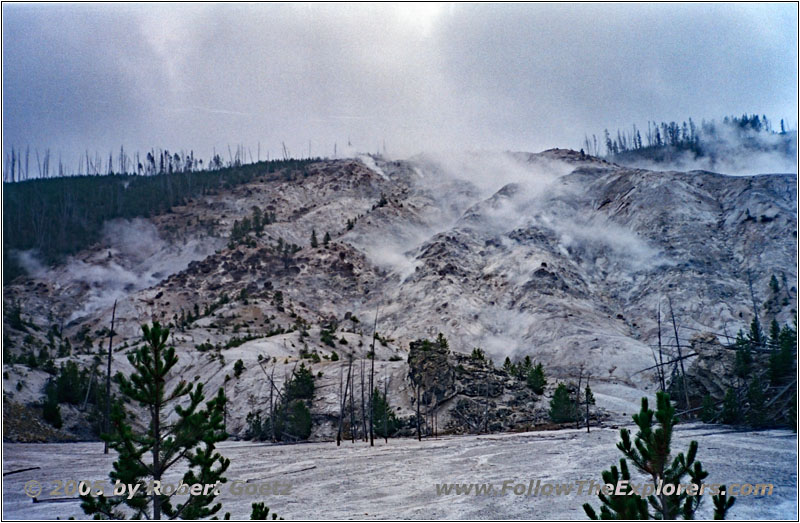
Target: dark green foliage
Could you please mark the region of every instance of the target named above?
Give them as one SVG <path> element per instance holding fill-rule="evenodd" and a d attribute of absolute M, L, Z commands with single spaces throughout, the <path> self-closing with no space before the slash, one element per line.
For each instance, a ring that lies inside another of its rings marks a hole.
<path fill-rule="evenodd" d="M 326 329 L 322 329 L 320 333 L 320 338 L 321 342 L 331 347 L 335 347 L 335 340 L 333 336 L 333 332 Z"/>
<path fill-rule="evenodd" d="M 627 466 L 627 460 L 631 461 L 635 467 L 651 481 L 654 488 L 662 481 L 664 485 L 671 484 L 675 486 L 674 494 L 668 495 L 662 491 L 660 495 L 649 495 L 646 499 L 635 493 L 622 496 L 600 494 L 599 498 L 602 504 L 599 515 L 588 503 L 584 505 L 584 510 L 591 519 L 652 519 L 674 520 L 678 518 L 693 519 L 702 499 L 701 495 L 690 495 L 684 490 L 679 491 L 677 486 L 685 482 L 686 475 L 698 491 L 708 474 L 696 458 L 698 443 L 691 440 L 687 454 L 680 453 L 673 458 L 671 447 L 673 428 L 677 423 L 676 412 L 666 393 L 657 392 L 657 411 L 649 410 L 647 398 L 643 398 L 640 412 L 632 417 L 639 429 L 633 441 L 627 428 L 620 431 L 621 441 L 616 445 L 625 457 L 621 459 L 619 472 L 613 465 L 610 471 L 604 471 L 602 475 L 604 483 L 614 483 L 631 478 Z M 732 503 L 717 497 L 713 501 L 729 507 Z M 724 517 L 726 509 L 721 511 L 720 516 Z"/>
<path fill-rule="evenodd" d="M 310 242 L 310 246 L 313 248 L 317 248 L 319 244 L 317 238 L 315 229 L 312 229 L 311 239 Z"/>
<path fill-rule="evenodd" d="M 592 391 L 589 385 L 588 384 L 585 388 L 584 393 L 584 397 L 582 401 L 583 406 L 584 405 L 588 404 L 589 405 L 595 405 L 596 401 Z"/>
<path fill-rule="evenodd" d="M 49 423 L 56 428 L 61 428 L 63 424 L 61 414 L 60 407 L 55 392 L 55 388 L 52 388 L 46 391 L 45 399 L 42 405 L 43 413 L 43 418 Z"/>
<path fill-rule="evenodd" d="M 285 405 L 281 406 L 276 413 L 276 428 L 280 439 L 291 441 L 308 439 L 311 433 L 312 423 L 310 411 L 303 400 L 294 400 Z"/>
<path fill-rule="evenodd" d="M 544 393 L 544 388 L 546 385 L 546 377 L 541 363 L 537 363 L 535 367 L 529 370 L 526 378 L 526 382 L 529 388 L 536 394 L 540 395 Z"/>
<path fill-rule="evenodd" d="M 223 475 L 230 463 L 215 450 L 215 444 L 228 438 L 222 419 L 226 400 L 222 390 L 201 409 L 204 399 L 202 383 L 190 384 L 183 380 L 170 390 L 166 388 L 167 377 L 178 361 L 174 348 L 165 346 L 170 331 L 156 322 L 151 326 L 142 326 L 144 344 L 127 356 L 135 371 L 128 377 L 118 373 L 116 379 L 124 399 L 140 404 L 147 416 L 143 421 L 144 431 L 136 432 L 130 416 L 119 401 L 112 406 L 111 433 L 101 436 L 118 455 L 109 476 L 112 483 L 119 481 L 129 484 L 144 484 L 150 479 L 159 480 L 176 465 L 184 465 L 186 470 L 183 476 L 184 483 L 226 481 Z M 169 496 L 154 494 L 148 497 L 143 486 L 136 495 L 129 499 L 125 497 L 81 496 L 83 511 L 96 517 L 115 518 L 125 517 L 119 507 L 124 503 L 134 518 L 160 519 L 163 514 L 169 518 L 184 517 L 194 519 L 213 515 L 221 508 L 219 503 L 213 505 L 214 495 L 191 497 L 174 507 Z M 177 415 L 171 423 L 167 422 L 171 409 Z"/>
<path fill-rule="evenodd" d="M 514 366 L 509 357 L 507 355 L 506 357 L 503 364 L 503 369 L 510 374 L 511 374 Z"/>
<path fill-rule="evenodd" d="M 160 171 L 154 164 L 152 170 L 155 174 L 148 176 L 131 175 L 77 176 L 33 180 L 16 183 L 3 183 L 3 250 L 4 284 L 24 272 L 12 252 L 36 248 L 46 264 L 62 261 L 66 255 L 75 253 L 99 240 L 104 222 L 116 218 L 129 218 L 153 216 L 167 211 L 174 206 L 184 204 L 191 198 L 249 182 L 257 178 L 272 180 L 287 180 L 304 176 L 305 166 L 316 160 L 288 160 L 264 162 L 205 171 L 179 172 Z"/>
<path fill-rule="evenodd" d="M 445 350 L 449 350 L 449 344 L 447 340 L 441 332 L 437 335 L 436 342 L 441 348 Z M 385 339 L 379 339 L 384 346 L 386 346 Z M 483 351 L 480 349 L 478 349 L 482 355 Z M 475 350 L 473 350 L 473 354 L 475 354 Z"/>
<path fill-rule="evenodd" d="M 766 396 L 760 380 L 757 375 L 750 383 L 748 387 L 748 399 L 749 407 L 747 413 L 747 422 L 752 426 L 758 428 L 763 427 L 766 422 L 766 414 L 765 410 Z"/>
<path fill-rule="evenodd" d="M 559 383 L 550 402 L 550 409 L 549 414 L 552 421 L 556 423 L 561 423 L 575 421 L 578 417 L 578 407 L 568 389 L 564 383 Z"/>
<path fill-rule="evenodd" d="M 339 360 L 339 356 L 337 352 L 336 354 L 336 351 L 332 351 L 330 356 L 330 360 L 333 361 L 337 361 Z"/>
<path fill-rule="evenodd" d="M 769 287 L 773 295 L 777 295 L 779 293 L 780 289 L 779 283 L 774 273 L 771 277 L 769 284 Z"/>
<path fill-rule="evenodd" d="M 264 502 L 257 503 L 253 503 L 250 518 L 250 520 L 270 520 L 268 519 L 277 520 L 283 520 L 283 518 L 278 518 L 277 514 L 273 513 L 272 514 L 270 519 L 269 514 L 270 509 L 266 506 Z"/>
<path fill-rule="evenodd" d="M 742 116 L 725 117 L 722 122 L 704 121 L 698 126 L 689 118 L 688 122 L 648 122 L 647 130 L 638 130 L 635 125 L 632 130 L 624 131 L 618 130 L 614 139 L 606 128 L 604 135 L 604 141 L 607 156 L 620 163 L 648 160 L 655 163 L 672 161 L 679 156 L 705 158 L 713 166 L 722 157 L 738 154 L 770 154 L 792 159 L 796 157 L 796 132 L 780 133 L 773 131 L 770 121 L 764 116 L 743 114 Z M 592 155 L 600 154 L 596 137 L 591 141 L 587 135 L 583 144 Z"/>
<path fill-rule="evenodd" d="M 727 512 L 734 504 L 737 498 L 727 496 L 727 492 L 723 491 L 720 494 L 713 496 L 714 507 L 714 513 L 713 520 L 724 520 Z"/>
<path fill-rule="evenodd" d="M 471 354 L 471 359 L 477 361 L 485 361 L 486 359 L 484 351 L 480 348 L 478 347 L 474 347 Z"/>
<path fill-rule="evenodd" d="M 326 232 L 324 236 L 323 241 L 324 246 L 328 246 L 331 240 L 331 236 L 330 236 L 329 232 Z"/>
<path fill-rule="evenodd" d="M 272 439 L 274 433 L 278 441 L 297 441 L 306 439 L 311 435 L 312 423 L 310 411 L 308 407 L 312 401 L 315 387 L 313 373 L 302 362 L 300 366 L 284 384 L 283 391 L 273 413 L 275 426 L 273 431 L 269 417 L 263 419 L 260 412 L 252 412 L 247 415 L 248 428 L 246 432 L 246 438 L 262 440 Z"/>
<path fill-rule="evenodd" d="M 13 329 L 24 332 L 27 332 L 26 323 L 22 319 L 21 314 L 22 310 L 19 301 L 15 301 L 8 310 L 7 315 L 10 327 Z M 7 255 L 4 251 L 4 259 Z M 4 263 L 7 263 L 7 260 L 4 260 Z M 8 264 L 6 267 L 10 267 Z"/>
<path fill-rule="evenodd" d="M 372 403 L 373 407 L 372 411 L 374 430 L 377 435 L 384 438 L 393 436 L 396 431 L 400 427 L 400 423 L 395 414 L 389 405 L 386 396 L 380 392 L 377 388 L 374 389 Z"/>
<path fill-rule="evenodd" d="M 751 323 L 750 329 L 747 338 L 749 342 L 752 349 L 755 349 L 763 346 L 765 341 L 764 335 L 759 321 L 757 317 L 754 317 Z"/>
<path fill-rule="evenodd" d="M 738 424 L 741 420 L 741 408 L 735 390 L 731 388 L 727 390 L 724 398 L 722 411 L 720 417 L 722 423 L 729 424 Z"/>
<path fill-rule="evenodd" d="M 771 345 L 779 350 L 770 355 L 769 367 L 770 382 L 774 385 L 781 385 L 796 375 L 796 363 L 797 331 L 786 324 L 780 331 L 776 339 L 771 340 Z"/>
<path fill-rule="evenodd" d="M 589 518 L 593 520 L 601 519 L 606 520 L 610 519 L 639 520 L 649 519 L 649 515 L 647 501 L 640 496 L 623 494 L 619 495 L 615 494 L 606 495 L 601 492 L 598 496 L 602 504 L 599 517 L 591 505 L 587 502 L 583 506 L 584 510 Z M 620 469 L 612 465 L 609 471 L 603 471 L 601 475 L 604 483 L 616 485 L 621 481 L 630 481 L 631 477 L 625 458 L 620 458 Z"/>
<path fill-rule="evenodd" d="M 746 379 L 749 375 L 752 369 L 752 364 L 753 358 L 749 346 L 746 342 L 744 345 L 738 347 L 735 354 L 734 373 L 736 376 L 742 379 Z"/>
<path fill-rule="evenodd" d="M 313 398 L 315 388 L 313 375 L 310 369 L 306 367 L 302 362 L 291 378 L 284 384 L 284 396 L 288 402 L 296 399 L 309 400 Z"/>
<path fill-rule="evenodd" d="M 710 394 L 707 394 L 703 397 L 700 418 L 705 423 L 709 423 L 713 422 L 717 415 L 716 408 L 712 398 Z"/>
<path fill-rule="evenodd" d="M 235 362 L 234 367 L 234 377 L 239 378 L 242 373 L 245 369 L 244 362 L 240 359 L 239 359 Z"/>
<path fill-rule="evenodd" d="M 86 398 L 86 393 L 91 380 L 91 372 L 87 369 L 80 370 L 75 361 L 70 360 L 60 365 L 57 375 L 49 381 L 46 387 L 48 391 L 52 388 L 54 396 L 59 403 L 68 403 L 74 405 L 82 404 Z M 95 384 L 89 392 L 88 403 L 94 404 L 98 402 L 98 397 L 97 392 L 99 389 L 95 380 Z"/>

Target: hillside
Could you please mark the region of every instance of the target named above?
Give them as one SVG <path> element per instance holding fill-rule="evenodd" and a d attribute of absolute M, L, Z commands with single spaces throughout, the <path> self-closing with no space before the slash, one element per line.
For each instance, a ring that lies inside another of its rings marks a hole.
<path fill-rule="evenodd" d="M 796 315 L 796 175 L 727 176 L 704 171 L 666 172 L 623 167 L 564 149 L 540 153 L 472 154 L 446 157 L 421 156 L 400 162 L 370 157 L 310 162 L 299 177 L 254 176 L 249 181 L 190 196 L 160 215 L 104 222 L 99 241 L 58 265 L 45 267 L 28 251 L 19 258 L 31 274 L 3 286 L 6 314 L 4 318 L 4 396 L 27 405 L 40 400 L 47 371 L 30 368 L 28 355 L 46 350 L 58 364 L 69 358 L 88 366 L 106 345 L 113 303 L 117 299 L 114 371 L 128 369 L 125 350 L 139 341 L 141 323 L 157 320 L 174 326 L 171 340 L 180 353 L 180 377 L 207 381 L 208 391 L 224 386 L 231 402 L 227 418 L 229 432 L 244 437 L 248 413 L 263 412 L 271 390 L 266 375 L 272 372 L 279 387 L 301 359 L 316 377 L 313 439 L 331 439 L 338 414 L 339 380 L 352 353 L 357 370 L 367 357 L 377 311 L 376 377 L 381 388 L 388 379 L 389 402 L 402 419 L 414 413 L 414 384 L 409 377 L 409 348 L 414 340 L 444 335 L 452 352 L 443 361 L 443 372 L 464 372 L 464 376 L 425 400 L 444 430 L 467 433 L 482 416 L 469 406 L 490 402 L 497 430 L 529 428 L 546 423 L 547 398 L 556 382 L 590 374 L 601 414 L 616 417 L 633 410 L 641 394 L 655 390 L 655 374 L 641 371 L 653 364 L 660 303 L 665 344 L 675 344 L 666 316 L 671 299 L 682 344 L 702 332 L 714 333 L 722 343 L 750 325 L 755 301 L 763 317 L 790 324 Z M 531 397 L 518 380 L 499 368 L 507 356 L 516 361 L 527 356 L 544 364 L 551 381 L 544 397 Z M 780 283 L 780 300 L 762 311 L 773 274 Z M 468 354 L 480 346 L 494 362 L 494 368 L 458 355 Z M 504 410 L 523 402 L 531 411 L 512 420 Z M 77 408 L 64 425 L 86 423 Z M 234 364 L 241 359 L 245 369 L 235 378 Z M 332 344 L 325 343 L 326 332 L 333 332 Z"/>

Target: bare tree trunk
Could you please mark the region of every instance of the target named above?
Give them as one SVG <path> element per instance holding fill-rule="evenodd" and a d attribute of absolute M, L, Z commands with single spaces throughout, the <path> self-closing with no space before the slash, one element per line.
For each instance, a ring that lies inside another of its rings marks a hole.
<path fill-rule="evenodd" d="M 416 384 L 415 388 L 416 400 L 416 417 L 417 433 L 418 441 L 421 441 L 420 413 L 420 386 Z"/>
<path fill-rule="evenodd" d="M 681 372 L 682 381 L 682 385 L 685 401 L 685 409 L 689 409 L 690 407 L 686 380 L 685 369 L 683 361 L 681 345 L 680 344 L 678 331 L 671 300 L 671 297 L 668 296 L 668 301 L 670 308 L 670 313 L 675 335 L 677 349 Z"/>
<path fill-rule="evenodd" d="M 587 394 L 585 398 L 586 404 L 586 423 L 587 433 L 590 433 L 590 423 L 589 419 L 590 413 L 589 409 L 590 407 L 590 399 Z M 587 390 L 589 390 L 589 375 L 587 375 Z"/>
<path fill-rule="evenodd" d="M 273 398 L 274 380 L 274 376 L 275 366 L 274 361 L 270 378 L 270 421 L 271 441 L 275 442 L 277 440 L 277 436 L 275 424 L 274 411 L 274 402 Z"/>
<path fill-rule="evenodd" d="M 485 399 L 484 422 L 484 432 L 488 434 L 488 422 L 489 400 L 489 389 L 488 370 L 486 374 L 485 385 Z"/>
<path fill-rule="evenodd" d="M 388 401 L 388 391 L 389 377 L 388 372 L 385 377 L 384 390 L 384 402 L 386 406 L 386 411 L 384 414 L 384 435 L 385 443 L 388 443 L 388 420 L 389 416 L 390 408 Z"/>
<path fill-rule="evenodd" d="M 354 380 L 350 380 L 350 426 L 351 438 L 353 445 L 355 442 L 355 434 L 356 428 L 354 408 L 353 402 L 354 390 Z M 353 357 L 351 353 L 349 360 L 348 376 L 350 376 L 352 367 Z"/>
<path fill-rule="evenodd" d="M 579 372 L 579 379 L 575 397 L 576 417 L 576 429 L 580 429 L 580 416 L 579 412 L 580 402 L 580 398 L 582 379 L 583 368 L 581 365 Z"/>
<path fill-rule="evenodd" d="M 665 372 L 663 358 L 662 340 L 661 333 L 661 316 L 660 312 L 661 306 L 661 298 L 659 297 L 658 311 L 657 315 L 658 329 L 658 338 L 659 360 L 660 365 L 658 368 L 658 374 L 660 382 L 660 387 L 662 392 L 665 392 L 666 389 L 665 384 Z"/>
<path fill-rule="evenodd" d="M 362 357 L 360 366 L 361 388 L 361 409 L 362 417 L 363 439 L 366 443 L 367 439 L 368 430 L 367 432 L 366 412 L 365 389 L 364 387 L 365 381 L 365 377 L 364 360 Z"/>
<path fill-rule="evenodd" d="M 109 342 L 107 360 L 106 390 L 104 420 L 104 430 L 106 434 L 110 433 L 110 415 L 111 393 L 111 374 L 112 352 L 112 346 L 114 330 L 115 314 L 117 301 L 115 300 L 112 312 L 111 329 L 109 333 Z M 104 443 L 104 454 L 108 454 L 109 449 L 107 440 Z"/>
<path fill-rule="evenodd" d="M 374 446 L 374 425 L 373 416 L 374 410 L 373 399 L 374 377 L 374 368 L 376 356 L 375 351 L 375 343 L 377 330 L 378 310 L 376 307 L 376 314 L 374 322 L 373 333 L 371 347 L 371 366 L 369 382 L 369 403 L 370 413 L 369 417 L 370 419 L 369 430 L 370 446 Z"/>
<path fill-rule="evenodd" d="M 338 423 L 337 437 L 336 440 L 337 446 L 340 446 L 341 441 L 342 425 L 342 419 L 343 397 L 343 370 L 340 366 L 340 374 L 339 393 L 338 398 L 340 406 L 340 411 Z"/>

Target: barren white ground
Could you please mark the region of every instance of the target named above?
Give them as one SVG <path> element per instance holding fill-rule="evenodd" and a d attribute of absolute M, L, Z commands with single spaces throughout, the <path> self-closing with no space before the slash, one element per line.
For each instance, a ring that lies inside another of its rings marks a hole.
<path fill-rule="evenodd" d="M 586 434 L 585 430 L 572 430 L 439 438 L 418 442 L 412 439 L 378 440 L 374 449 L 363 443 L 316 443 L 280 446 L 247 442 L 224 442 L 223 453 L 233 461 L 227 475 L 229 483 L 222 488 L 223 509 L 236 518 L 249 518 L 250 503 L 261 500 L 286 519 L 587 519 L 580 505 L 587 501 L 598 507 L 595 496 L 578 495 L 539 497 L 514 496 L 436 495 L 437 483 L 491 483 L 498 487 L 506 480 L 527 484 L 531 479 L 558 483 L 582 480 L 600 480 L 600 471 L 619 461 L 618 430 L 605 427 Z M 710 473 L 707 483 L 773 483 L 773 495 L 738 497 L 729 519 L 797 519 L 797 435 L 787 430 L 751 432 L 699 424 L 688 424 L 677 427 L 674 450 L 685 450 L 691 438 L 699 441 L 699 458 Z M 22 492 L 25 482 L 36 479 L 48 487 L 54 480 L 83 479 L 106 479 L 114 455 L 104 456 L 100 443 L 46 444 L 3 444 L 3 473 L 37 465 L 41 469 L 3 477 L 3 519 L 50 519 L 85 518 L 77 499 L 52 502 L 45 493 L 36 504 Z M 292 484 L 289 495 L 260 497 L 234 496 L 228 490 L 235 479 L 255 483 L 279 481 Z M 711 517 L 712 501 L 706 496 L 701 517 Z M 178 481 L 180 474 L 165 479 Z"/>

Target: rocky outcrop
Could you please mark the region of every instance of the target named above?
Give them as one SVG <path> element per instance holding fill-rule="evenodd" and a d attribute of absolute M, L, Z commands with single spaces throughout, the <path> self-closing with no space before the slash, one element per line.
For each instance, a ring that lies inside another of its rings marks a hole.
<path fill-rule="evenodd" d="M 547 421 L 547 402 L 533 393 L 525 383 L 502 369 L 496 368 L 489 359 L 450 351 L 443 339 L 436 341 L 418 340 L 410 344 L 409 361 L 409 379 L 415 392 L 419 387 L 420 397 L 420 411 L 427 425 L 431 424 L 430 418 L 435 417 L 439 432 L 462 434 L 466 433 L 495 432 L 529 429 Z M 415 422 L 413 418 L 408 420 L 412 426 Z"/>

